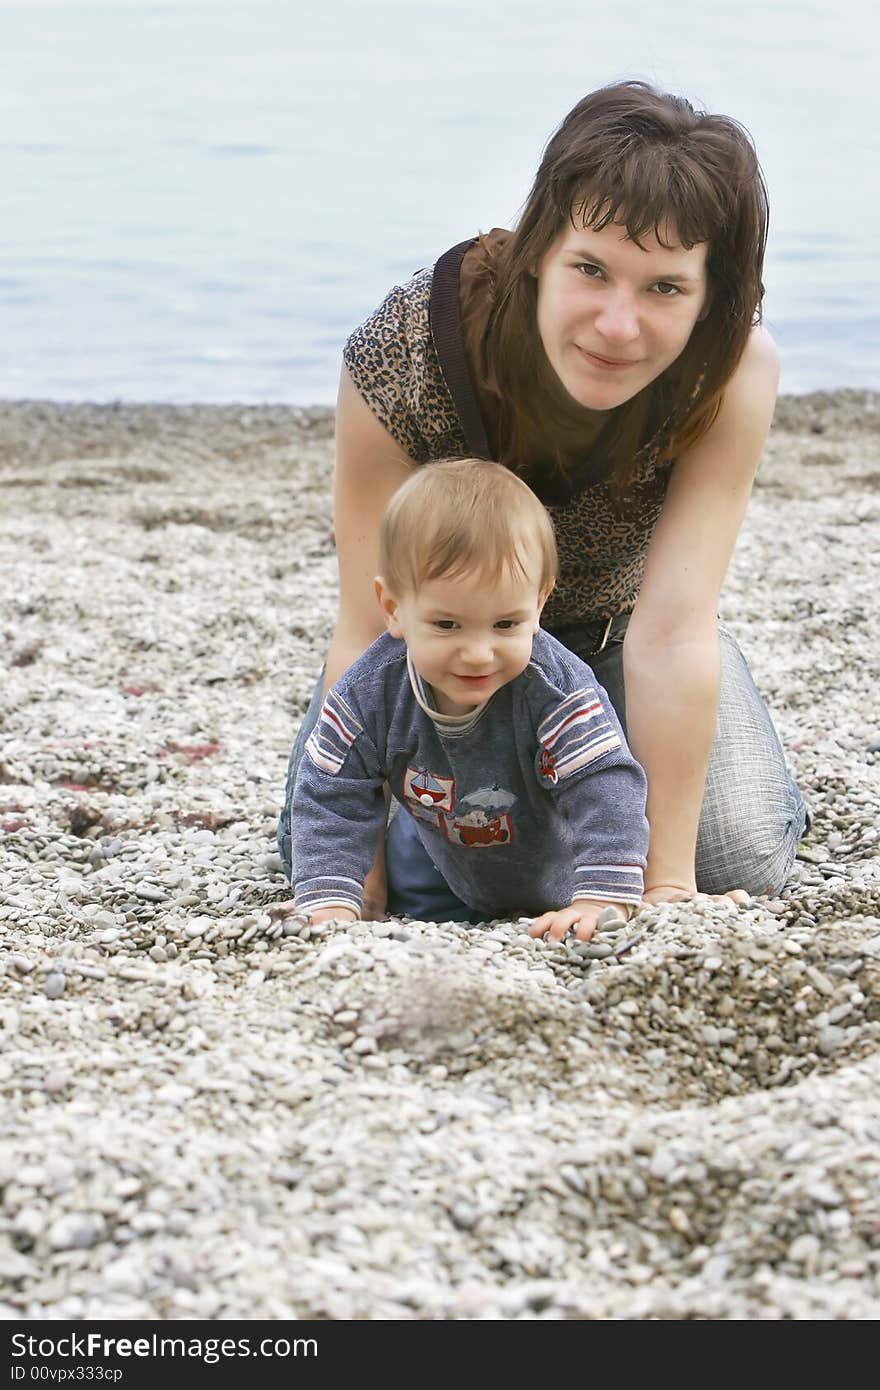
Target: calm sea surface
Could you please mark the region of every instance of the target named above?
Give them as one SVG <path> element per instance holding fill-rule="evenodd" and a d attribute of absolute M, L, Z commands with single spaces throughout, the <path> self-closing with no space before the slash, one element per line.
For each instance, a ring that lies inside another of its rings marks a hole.
<path fill-rule="evenodd" d="M 525 196 L 544 142 L 566 111 L 589 89 L 620 76 L 644 77 L 739 119 L 755 137 L 771 192 L 772 226 L 764 315 L 782 350 L 784 390 L 880 385 L 880 111 L 875 6 L 867 0 L 755 3 L 750 0 L 630 0 L 624 5 L 567 0 L 251 0 L 0 0 L 0 167 L 3 195 L 0 229 L 0 396 L 106 400 L 332 402 L 342 341 L 392 284 L 477 229 L 510 224 Z"/>

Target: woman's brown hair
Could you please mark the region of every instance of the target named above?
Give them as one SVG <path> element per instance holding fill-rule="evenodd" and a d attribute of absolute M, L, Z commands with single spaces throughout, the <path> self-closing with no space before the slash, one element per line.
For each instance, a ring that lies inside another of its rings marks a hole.
<path fill-rule="evenodd" d="M 624 487 L 646 437 L 668 422 L 660 457 L 669 460 L 706 433 L 716 415 L 724 388 L 741 358 L 752 326 L 759 321 L 763 287 L 761 278 L 769 215 L 766 189 L 751 139 L 741 125 L 726 117 L 698 111 L 684 98 L 662 93 L 643 82 L 631 81 L 609 85 L 587 96 L 567 115 L 547 145 L 531 191 L 514 232 L 497 254 L 495 291 L 484 334 L 480 374 L 498 400 L 498 457 L 550 499 L 578 485 L 575 440 L 583 437 L 587 414 L 565 391 L 547 359 L 536 328 L 537 283 L 533 271 L 567 222 L 599 230 L 614 221 L 636 242 L 652 231 L 661 242 L 671 228 L 684 248 L 707 242 L 708 303 L 682 354 L 660 377 L 610 414 L 593 449 L 610 462 L 613 483 Z M 555 421 L 550 439 L 546 421 Z"/>

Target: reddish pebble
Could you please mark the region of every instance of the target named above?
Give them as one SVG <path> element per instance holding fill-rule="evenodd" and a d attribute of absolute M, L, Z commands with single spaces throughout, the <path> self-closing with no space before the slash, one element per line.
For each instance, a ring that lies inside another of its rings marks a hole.
<path fill-rule="evenodd" d="M 157 752 L 157 757 L 162 758 L 171 753 L 177 753 L 183 755 L 188 763 L 192 763 L 214 755 L 220 751 L 220 742 L 213 741 L 208 743 L 199 745 L 180 745 L 175 742 L 171 742 Z"/>
<path fill-rule="evenodd" d="M 176 751 L 181 752 L 189 763 L 207 758 L 214 755 L 219 752 L 220 746 L 218 742 L 211 742 L 201 745 L 197 745 L 179 746 Z"/>

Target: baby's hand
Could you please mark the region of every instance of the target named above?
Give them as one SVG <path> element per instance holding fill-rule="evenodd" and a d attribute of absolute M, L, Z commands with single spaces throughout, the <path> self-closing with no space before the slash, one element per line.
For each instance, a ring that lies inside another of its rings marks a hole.
<path fill-rule="evenodd" d="M 600 916 L 610 908 L 624 921 L 628 916 L 627 905 L 594 900 L 580 899 L 567 908 L 545 913 L 533 921 L 529 931 L 530 937 L 545 937 L 551 941 L 560 941 L 573 929 L 577 940 L 586 941 L 593 936 Z"/>
<path fill-rule="evenodd" d="M 299 919 L 302 924 L 316 925 L 329 920 L 347 921 L 358 921 L 357 915 L 352 909 L 341 907 L 331 907 L 319 910 L 311 914 L 302 909 L 297 909 L 292 899 L 281 903 L 274 904 L 269 910 L 269 917 L 274 922 L 281 921 L 294 917 Z"/>
<path fill-rule="evenodd" d="M 313 926 L 328 921 L 353 922 L 358 920 L 357 914 L 351 908 L 337 907 L 328 907 L 309 914 L 308 919 L 309 925 Z"/>

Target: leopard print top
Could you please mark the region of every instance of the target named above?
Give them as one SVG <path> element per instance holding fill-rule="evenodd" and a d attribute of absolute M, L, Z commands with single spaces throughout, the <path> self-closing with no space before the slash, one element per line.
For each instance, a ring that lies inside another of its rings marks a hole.
<path fill-rule="evenodd" d="M 392 289 L 378 309 L 349 337 L 342 355 L 356 388 L 391 435 L 417 463 L 468 455 L 470 451 L 438 361 L 430 331 L 429 314 L 432 268 L 419 270 L 409 281 Z M 626 495 L 626 514 L 606 483 L 595 483 L 565 503 L 547 506 L 556 530 L 560 567 L 559 580 L 545 607 L 542 623 L 551 631 L 564 624 L 589 621 L 632 610 L 641 585 L 647 548 L 664 500 L 670 464 L 658 465 L 662 431 L 640 450 L 634 480 Z"/>

